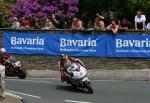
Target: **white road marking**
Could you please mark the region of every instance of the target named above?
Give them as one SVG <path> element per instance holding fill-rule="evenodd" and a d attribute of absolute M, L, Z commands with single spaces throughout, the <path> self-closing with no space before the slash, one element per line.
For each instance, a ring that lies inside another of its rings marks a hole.
<path fill-rule="evenodd" d="M 45 81 L 38 81 L 30 80 L 26 80 L 14 79 L 7 79 L 5 80 L 9 80 L 13 81 L 11 80 L 15 81 L 26 82 L 27 82 L 40 83 L 44 83 L 51 84 L 51 82 Z"/>
<path fill-rule="evenodd" d="M 60 80 L 60 78 L 30 78 L 28 79 L 39 80 L 37 79 L 46 80 Z"/>
<path fill-rule="evenodd" d="M 64 100 L 65 102 L 72 103 L 93 103 L 91 102 L 79 101 L 69 100 Z"/>
<path fill-rule="evenodd" d="M 7 90 L 5 91 L 8 92 L 18 94 L 31 97 L 40 99 L 42 97 L 38 96 L 32 95 L 19 92 Z"/>
<path fill-rule="evenodd" d="M 17 99 L 23 100 L 23 98 L 17 95 L 7 92 L 5 92 L 5 95 L 12 96 L 10 97 L 19 98 Z"/>
<path fill-rule="evenodd" d="M 107 82 L 116 81 L 122 81 L 120 80 L 92 80 L 90 81 L 100 82 L 107 81 L 105 82 L 109 81 Z"/>

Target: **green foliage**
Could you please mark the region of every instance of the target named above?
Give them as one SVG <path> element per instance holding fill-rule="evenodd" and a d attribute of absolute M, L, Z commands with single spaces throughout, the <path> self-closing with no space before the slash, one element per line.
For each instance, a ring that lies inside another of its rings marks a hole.
<path fill-rule="evenodd" d="M 137 10 L 140 9 L 143 11 L 143 15 L 144 13 L 147 17 L 150 16 L 150 0 L 80 0 L 79 6 L 80 14 L 78 15 L 81 15 L 86 12 L 89 16 L 95 18 L 96 13 L 98 13 L 104 16 L 106 16 L 109 11 L 112 11 L 116 13 L 114 14 L 116 14 L 118 18 L 122 19 L 123 18 L 127 18 L 131 21 L 133 21 L 135 15 Z"/>
<path fill-rule="evenodd" d="M 10 26 L 10 22 L 9 18 L 11 17 L 12 13 L 10 10 L 10 6 L 15 5 L 14 3 L 4 2 L 0 2 L 0 19 L 3 27 L 9 27 Z"/>
<path fill-rule="evenodd" d="M 0 0 L 0 8 L 3 7 L 9 6 L 13 4 L 9 2 L 1 2 Z"/>
<path fill-rule="evenodd" d="M 150 9 L 150 1 L 148 0 L 128 0 L 129 3 L 128 4 L 129 8 L 130 6 L 130 11 L 133 12 L 133 9 L 135 11 L 139 9 L 141 9 L 145 15 L 150 16 L 150 11 L 149 13 Z"/>

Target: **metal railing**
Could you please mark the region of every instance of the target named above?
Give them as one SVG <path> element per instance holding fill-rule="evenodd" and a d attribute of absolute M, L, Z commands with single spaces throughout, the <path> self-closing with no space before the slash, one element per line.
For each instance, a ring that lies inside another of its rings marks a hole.
<path fill-rule="evenodd" d="M 56 33 L 65 34 L 63 33 L 68 34 L 112 34 L 112 32 L 107 30 L 97 30 L 92 28 L 80 30 L 66 29 L 53 29 L 49 30 L 41 29 L 18 29 L 4 28 L 0 28 L 0 33 L 5 32 L 35 32 L 50 33 Z M 124 30 L 118 31 L 117 35 L 118 34 L 121 34 L 119 33 L 124 34 L 128 34 L 126 33 L 131 34 L 150 34 L 150 30 L 141 30 L 127 29 L 129 30 Z"/>

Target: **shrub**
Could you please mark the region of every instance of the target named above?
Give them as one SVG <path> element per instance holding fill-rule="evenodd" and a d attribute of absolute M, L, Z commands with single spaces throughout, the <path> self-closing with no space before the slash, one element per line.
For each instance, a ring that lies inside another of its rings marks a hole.
<path fill-rule="evenodd" d="M 9 18 L 11 17 L 12 13 L 10 10 L 10 7 L 15 5 L 15 3 L 1 2 L 0 3 L 0 18 L 2 27 L 9 27 L 10 26 L 10 22 Z"/>
<path fill-rule="evenodd" d="M 13 11 L 13 16 L 15 16 L 19 18 L 21 17 L 25 17 L 40 18 L 46 18 L 52 14 L 56 14 L 59 11 L 61 11 L 62 15 L 68 16 L 72 16 L 76 14 L 78 11 L 78 1 L 80 0 L 18 0 L 18 4 L 19 5 L 13 6 L 11 10 Z"/>

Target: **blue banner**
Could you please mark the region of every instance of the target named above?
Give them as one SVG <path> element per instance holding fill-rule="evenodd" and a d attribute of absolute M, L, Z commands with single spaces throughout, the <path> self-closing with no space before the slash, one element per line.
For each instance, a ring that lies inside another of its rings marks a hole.
<path fill-rule="evenodd" d="M 142 34 L 137 35 L 139 34 L 133 34 L 135 35 L 129 34 L 131 35 L 125 34 L 127 35 L 107 35 L 107 44 L 106 42 L 107 46 L 107 53 L 106 55 L 110 57 L 147 57 L 145 58 L 150 57 L 150 35 L 144 35 L 146 34 L 140 35 Z"/>
<path fill-rule="evenodd" d="M 75 56 L 106 56 L 106 38 L 105 36 L 107 35 L 90 35 L 70 34 L 56 34 L 34 33 L 25 33 L 11 32 L 7 32 L 5 33 L 4 34 L 4 39 L 3 37 L 4 43 L 4 47 L 8 53 L 25 54 L 42 54 L 55 55 L 59 55 L 63 53 L 67 53 L 68 55 Z"/>
<path fill-rule="evenodd" d="M 140 35 L 136 34 L 132 35 L 125 34 L 121 35 L 122 34 L 114 35 L 108 35 L 104 34 L 98 35 L 93 35 L 73 34 L 62 34 L 36 33 L 26 33 L 10 32 L 6 32 L 3 39 L 4 41 L 4 47 L 8 53 L 25 54 L 40 54 L 55 55 L 59 55 L 63 53 L 67 53 L 68 55 L 75 56 L 91 56 L 112 57 L 150 57 L 150 35 Z"/>

